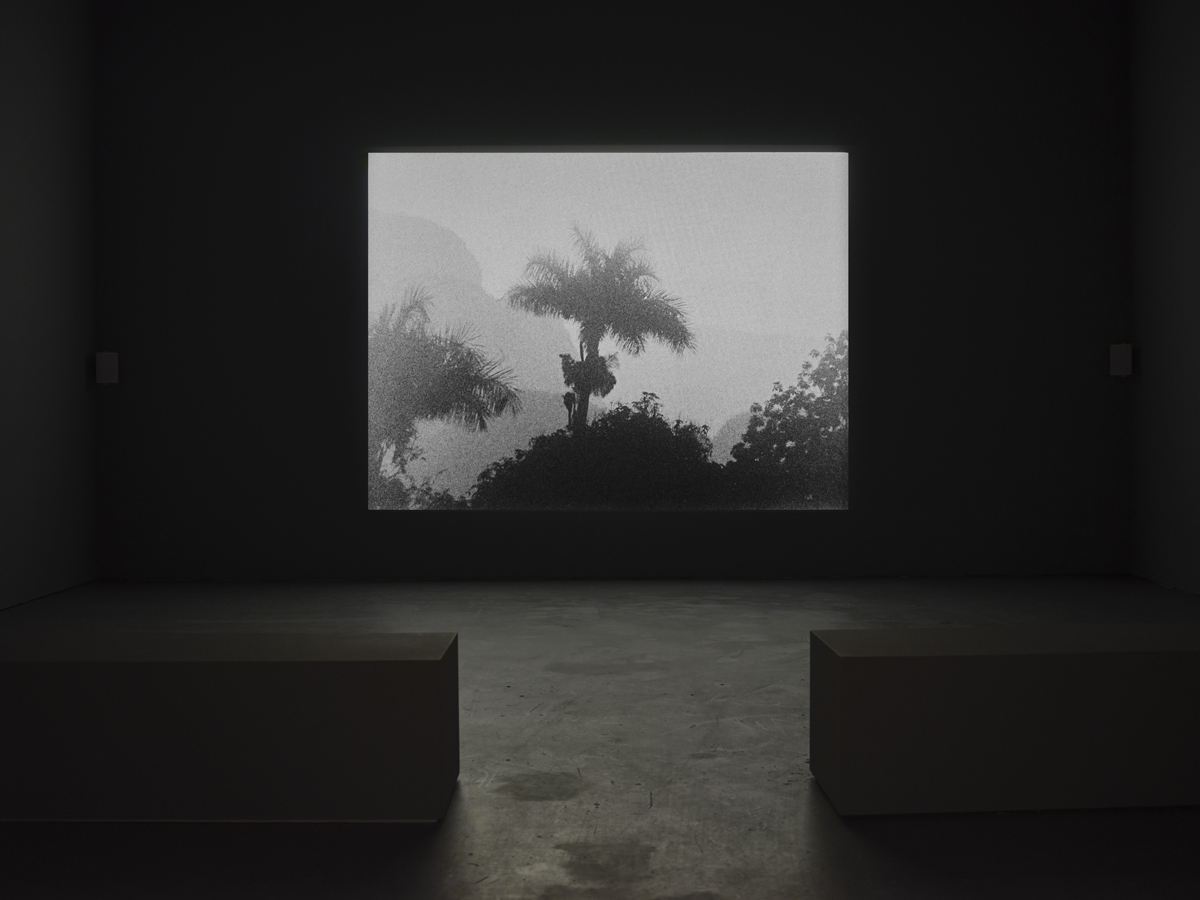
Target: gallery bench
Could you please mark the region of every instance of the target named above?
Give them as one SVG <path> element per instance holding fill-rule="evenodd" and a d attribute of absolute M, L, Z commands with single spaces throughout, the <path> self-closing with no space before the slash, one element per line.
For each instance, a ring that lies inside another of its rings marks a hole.
<path fill-rule="evenodd" d="M 280 821 L 431 821 L 444 817 L 459 774 L 457 635 L 374 633 L 0 633 L 0 704 L 5 733 L 0 745 L 0 820 Z"/>
<path fill-rule="evenodd" d="M 813 775 L 840 815 L 1200 805 L 1200 624 L 1166 624 L 998 626 L 811 631 L 810 640 L 810 765 Z"/>

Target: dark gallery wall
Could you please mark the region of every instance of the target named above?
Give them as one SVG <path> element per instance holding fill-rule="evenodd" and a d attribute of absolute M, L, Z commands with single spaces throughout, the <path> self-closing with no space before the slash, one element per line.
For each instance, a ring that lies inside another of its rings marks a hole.
<path fill-rule="evenodd" d="M 99 3 L 98 341 L 121 354 L 121 385 L 100 397 L 100 548 L 105 577 L 145 579 L 254 579 L 770 577 L 817 575 L 1113 573 L 1128 571 L 1132 493 L 1131 380 L 1108 375 L 1108 345 L 1132 339 L 1128 13 L 1125 2 L 1078 0 L 895 3 L 890 1 L 803 4 L 778 21 L 754 11 L 687 23 L 609 18 L 522 21 L 515 9 L 496 22 L 457 9 L 443 21 L 411 17 L 405 4 Z M 367 512 L 363 481 L 366 150 L 381 147 L 574 144 L 833 145 L 851 149 L 851 322 L 854 378 L 851 509 L 845 512 L 709 514 L 415 514 Z"/>
<path fill-rule="evenodd" d="M 91 580 L 99 573 L 96 545 L 96 385 L 90 382 L 88 368 L 94 348 L 94 298 L 92 288 L 92 130 L 94 122 L 91 85 L 92 44 L 90 3 L 67 0 L 8 0 L 0 5 L 0 608 Z"/>
<path fill-rule="evenodd" d="M 1134 47 L 1135 270 L 1136 360 L 1135 426 L 1138 436 L 1136 463 L 1133 568 L 1138 575 L 1200 595 L 1200 401 L 1200 167 L 1200 55 L 1200 4 L 1175 0 L 1152 0 L 1137 5 Z"/>

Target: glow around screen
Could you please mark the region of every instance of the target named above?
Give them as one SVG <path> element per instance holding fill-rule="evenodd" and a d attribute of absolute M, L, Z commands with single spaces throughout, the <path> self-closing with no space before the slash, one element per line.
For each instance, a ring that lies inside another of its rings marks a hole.
<path fill-rule="evenodd" d="M 737 509 L 848 508 L 848 153 L 804 151 L 645 152 L 379 152 L 368 156 L 368 506 L 372 509 Z"/>

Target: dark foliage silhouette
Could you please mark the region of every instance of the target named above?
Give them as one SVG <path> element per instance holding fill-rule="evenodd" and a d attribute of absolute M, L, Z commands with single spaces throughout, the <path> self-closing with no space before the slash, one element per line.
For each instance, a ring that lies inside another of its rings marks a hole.
<path fill-rule="evenodd" d="M 663 417 L 657 395 L 647 393 L 630 405 L 620 404 L 595 419 L 584 435 L 573 434 L 564 429 L 532 439 L 529 448 L 493 464 L 479 476 L 472 498 L 473 509 L 679 509 L 711 506 L 719 490 L 721 467 L 708 459 L 711 449 L 707 427 L 677 420 L 672 424 Z"/>
<path fill-rule="evenodd" d="M 399 304 L 388 304 L 368 327 L 368 504 L 371 509 L 460 508 L 467 504 L 443 491 L 434 491 L 428 479 L 420 483 L 407 476 L 407 466 L 421 454 L 413 443 L 419 419 L 442 419 L 456 422 L 474 430 L 485 430 L 489 419 L 507 410 L 515 414 L 520 408 L 520 396 L 511 383 L 511 374 L 473 345 L 471 335 L 460 329 L 435 332 L 428 328 L 430 297 L 423 289 L 411 289 Z"/>
<path fill-rule="evenodd" d="M 631 355 L 641 354 L 649 338 L 661 341 L 677 352 L 696 347 L 680 300 L 655 287 L 657 279 L 649 264 L 639 256 L 643 248 L 635 242 L 619 242 L 610 254 L 601 249 L 591 234 L 574 227 L 575 244 L 583 262 L 577 266 L 550 252 L 532 255 L 525 269 L 525 281 L 509 290 L 506 296 L 511 305 L 540 316 L 556 316 L 575 322 L 579 327 L 579 360 L 568 354 L 560 354 L 564 381 L 575 399 L 567 404 L 571 429 L 580 434 L 587 428 L 590 397 L 607 395 L 615 385 L 616 354 L 600 355 L 600 341 L 610 338 Z"/>
<path fill-rule="evenodd" d="M 848 332 L 844 330 L 836 339 L 827 335 L 825 351 L 810 354 L 817 362 L 805 361 L 796 384 L 786 388 L 775 382 L 773 396 L 765 403 L 751 406 L 751 419 L 741 442 L 732 449 L 733 459 L 725 467 L 727 497 L 737 506 L 848 507 L 849 370 L 848 359 Z"/>

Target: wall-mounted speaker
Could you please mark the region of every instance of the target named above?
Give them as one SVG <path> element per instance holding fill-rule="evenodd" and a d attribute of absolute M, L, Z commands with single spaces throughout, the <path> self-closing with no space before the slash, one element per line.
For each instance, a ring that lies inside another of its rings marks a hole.
<path fill-rule="evenodd" d="M 118 354 L 114 352 L 97 352 L 95 362 L 95 375 L 97 384 L 112 384 L 118 382 Z"/>
<path fill-rule="evenodd" d="M 1114 376 L 1128 376 L 1132 374 L 1132 344 L 1112 344 L 1110 348 L 1110 374 Z"/>

